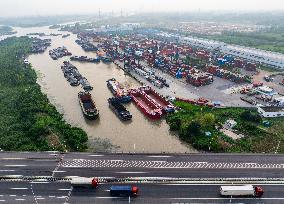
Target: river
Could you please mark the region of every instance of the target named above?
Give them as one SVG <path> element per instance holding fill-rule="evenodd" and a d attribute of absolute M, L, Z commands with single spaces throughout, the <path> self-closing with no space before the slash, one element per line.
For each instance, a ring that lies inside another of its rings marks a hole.
<path fill-rule="evenodd" d="M 71 87 L 64 77 L 60 67 L 65 60 L 68 60 L 68 56 L 55 61 L 50 58 L 48 54 L 48 50 L 61 46 L 65 46 L 74 55 L 85 55 L 91 57 L 96 57 L 95 53 L 86 52 L 79 47 L 75 42 L 77 36 L 72 34 L 67 39 L 60 36 L 54 37 L 46 37 L 52 39 L 52 44 L 45 53 L 28 56 L 29 61 L 38 74 L 39 78 L 38 82 L 41 86 L 44 93 L 46 93 L 51 103 L 55 105 L 58 111 L 63 114 L 65 120 L 70 124 L 74 126 L 80 127 L 85 130 L 89 137 L 91 150 L 104 151 L 106 147 L 98 145 L 101 140 L 108 142 L 116 146 L 115 151 L 130 152 L 161 153 L 160 152 L 172 153 L 197 152 L 192 147 L 182 143 L 174 134 L 169 131 L 169 127 L 166 123 L 165 119 L 153 122 L 147 119 L 136 107 L 133 103 L 127 104 L 126 107 L 132 114 L 133 118 L 131 122 L 123 122 L 118 119 L 116 115 L 112 112 L 108 106 L 107 99 L 113 97 L 106 85 L 106 79 L 115 78 L 127 88 L 134 88 L 139 87 L 139 83 L 125 73 L 114 64 L 96 64 L 76 62 L 72 62 L 78 69 L 83 76 L 85 76 L 94 88 L 92 92 L 93 97 L 100 112 L 100 118 L 95 121 L 89 121 L 84 118 L 77 99 L 77 93 L 82 89 L 79 87 Z M 43 32 L 47 34 L 54 33 L 67 33 L 48 29 L 48 27 L 38 27 L 36 28 L 13 28 L 18 32 L 15 36 L 22 36 L 28 33 L 39 32 Z"/>

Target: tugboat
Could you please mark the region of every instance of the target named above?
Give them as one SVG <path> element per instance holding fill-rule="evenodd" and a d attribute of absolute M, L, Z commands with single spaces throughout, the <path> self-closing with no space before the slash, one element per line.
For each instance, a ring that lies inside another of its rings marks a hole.
<path fill-rule="evenodd" d="M 90 120 L 94 120 L 98 118 L 99 116 L 99 112 L 94 102 L 90 93 L 86 92 L 79 92 L 78 95 L 79 102 L 83 113 L 86 118 Z"/>
<path fill-rule="evenodd" d="M 140 89 L 131 89 L 129 92 L 132 97 L 133 100 L 136 105 L 144 114 L 146 116 L 153 120 L 157 120 L 161 118 L 163 114 L 161 108 L 144 94 Z"/>
<path fill-rule="evenodd" d="M 117 99 L 122 103 L 127 103 L 131 102 L 132 98 L 131 97 L 126 90 L 122 88 L 119 82 L 114 78 L 107 80 L 107 85 L 110 90 Z"/>
<path fill-rule="evenodd" d="M 110 107 L 120 119 L 124 121 L 131 120 L 132 118 L 132 116 L 128 110 L 122 105 L 118 99 L 114 98 L 109 98 L 108 101 Z"/>

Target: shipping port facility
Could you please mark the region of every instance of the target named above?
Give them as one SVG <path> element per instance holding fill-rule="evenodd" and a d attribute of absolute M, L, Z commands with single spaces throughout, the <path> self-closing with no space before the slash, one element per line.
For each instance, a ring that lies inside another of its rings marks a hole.
<path fill-rule="evenodd" d="M 48 0 L 27 0 L 21 4 L 16 0 L 0 0 L 0 7 L 0 173 L 0 203 L 43 204 L 87 204 L 91 203 L 106 204 L 110 203 L 161 204 L 217 203 L 284 204 L 284 25 L 284 3 L 278 0 L 251 0 L 244 2 L 237 0 L 122 0 L 63 0 L 55 2 Z"/>

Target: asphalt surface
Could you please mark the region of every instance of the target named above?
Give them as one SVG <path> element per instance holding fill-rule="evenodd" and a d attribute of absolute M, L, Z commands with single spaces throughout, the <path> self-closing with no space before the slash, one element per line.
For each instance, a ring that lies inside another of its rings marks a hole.
<path fill-rule="evenodd" d="M 139 180 L 143 180 L 149 178 L 175 178 L 179 179 L 184 178 L 198 179 L 203 178 L 219 179 L 236 178 L 244 180 L 259 178 L 263 179 L 278 178 L 283 178 L 284 171 L 284 155 L 261 155 L 199 154 L 177 155 L 173 154 L 169 155 L 129 154 L 108 154 L 74 153 L 61 154 L 56 152 L 31 153 L 27 152 L 2 152 L 0 155 L 0 175 L 2 179 L 0 182 L 0 203 L 33 203 L 37 204 L 48 203 L 129 203 L 129 198 L 117 197 L 111 197 L 109 191 L 111 183 L 101 183 L 97 189 L 87 188 L 73 188 L 68 180 L 44 180 L 45 177 L 51 178 L 55 178 L 88 177 L 129 178 L 134 178 Z M 265 192 L 263 198 L 222 198 L 219 194 L 219 189 L 222 184 L 217 182 L 206 184 L 199 182 L 191 184 L 186 184 L 177 182 L 153 183 L 148 183 L 134 182 L 133 185 L 139 186 L 139 195 L 134 198 L 130 198 L 130 203 L 284 203 L 284 184 L 259 184 L 264 188 Z M 22 176 L 27 176 L 30 180 L 8 180 L 4 178 L 18 178 Z M 44 178 L 42 180 L 31 180 L 36 177 Z"/>

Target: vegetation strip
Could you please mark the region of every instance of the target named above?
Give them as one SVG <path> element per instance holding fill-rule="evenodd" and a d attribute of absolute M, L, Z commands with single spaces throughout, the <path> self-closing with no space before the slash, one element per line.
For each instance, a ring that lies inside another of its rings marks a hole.
<path fill-rule="evenodd" d="M 86 133 L 80 128 L 73 127 L 65 122 L 62 115 L 58 113 L 56 109 L 49 101 L 46 95 L 41 92 L 41 88 L 36 82 L 37 78 L 36 73 L 29 64 L 24 63 L 24 58 L 31 53 L 32 41 L 29 37 L 19 37 L 21 38 L 12 37 L 0 42 L 0 101 L 0 136 L 1 140 L 0 149 L 7 151 L 46 151 L 50 150 L 65 151 L 86 151 L 88 138 Z"/>

